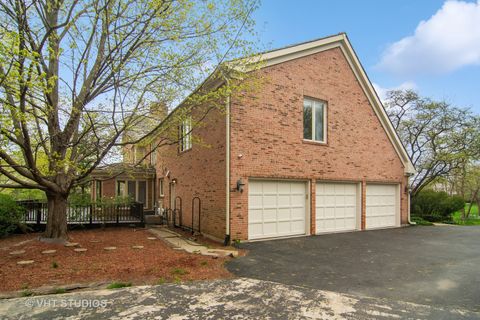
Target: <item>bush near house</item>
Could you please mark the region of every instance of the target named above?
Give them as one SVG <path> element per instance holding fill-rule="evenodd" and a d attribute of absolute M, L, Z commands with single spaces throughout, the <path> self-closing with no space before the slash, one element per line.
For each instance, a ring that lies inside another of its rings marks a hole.
<path fill-rule="evenodd" d="M 18 205 L 14 198 L 10 195 L 6 194 L 0 194 L 0 237 L 3 237 L 15 231 L 21 223 L 23 217 L 24 211 L 22 207 Z"/>
<path fill-rule="evenodd" d="M 412 200 L 412 204 L 411 209 L 412 215 L 431 222 L 452 222 L 452 214 L 465 206 L 465 201 L 462 197 L 456 196 L 450 196 L 445 192 L 441 192 L 430 190 L 425 190 L 418 193 Z"/>

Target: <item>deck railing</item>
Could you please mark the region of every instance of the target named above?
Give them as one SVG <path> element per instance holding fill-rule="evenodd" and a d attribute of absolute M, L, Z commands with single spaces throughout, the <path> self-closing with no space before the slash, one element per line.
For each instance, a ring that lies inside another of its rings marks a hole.
<path fill-rule="evenodd" d="M 67 208 L 67 223 L 70 224 L 114 224 L 137 223 L 144 224 L 144 220 L 143 203 L 134 202 L 129 204 L 115 204 L 93 203 L 86 205 L 77 205 L 69 204 Z M 27 224 L 35 224 L 37 225 L 46 224 L 48 215 L 48 206 L 46 202 L 36 201 L 20 201 L 17 203 L 25 208 L 25 217 L 24 222 Z"/>

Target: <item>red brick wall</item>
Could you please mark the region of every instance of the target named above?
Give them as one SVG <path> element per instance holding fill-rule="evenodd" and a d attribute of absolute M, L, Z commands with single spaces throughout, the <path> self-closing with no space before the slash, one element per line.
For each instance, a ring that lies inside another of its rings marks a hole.
<path fill-rule="evenodd" d="M 201 200 L 201 232 L 223 241 L 225 235 L 226 197 L 225 187 L 226 183 L 226 151 L 225 147 L 226 133 L 225 115 L 223 110 L 214 109 L 208 113 L 202 125 L 193 129 L 193 144 L 191 150 L 179 153 L 176 145 L 159 148 L 157 159 L 157 184 L 159 178 L 164 177 L 164 196 L 163 203 L 164 207 L 170 207 L 169 190 L 169 183 L 176 178 L 175 193 L 182 198 L 183 225 L 191 226 L 192 198 L 198 196 Z M 169 177 L 165 177 L 167 171 L 171 172 Z M 197 138 L 201 138 L 201 143 L 196 142 Z"/>
<path fill-rule="evenodd" d="M 266 80 L 258 94 L 254 97 L 248 93 L 241 97 L 232 97 L 231 110 L 231 187 L 234 188 L 237 180 L 241 177 L 247 183 L 243 193 L 231 192 L 231 239 L 246 239 L 248 228 L 248 177 L 259 177 L 292 178 L 310 180 L 314 190 L 315 180 L 333 180 L 363 182 L 397 182 L 402 184 L 401 222 L 406 224 L 407 216 L 404 169 L 402 164 L 348 63 L 340 49 L 336 48 L 262 69 L 256 74 Z M 327 101 L 327 145 L 303 142 L 303 102 L 304 96 Z M 312 213 L 311 221 L 315 221 L 315 209 Z M 315 208 L 313 197 L 310 208 Z"/>
<path fill-rule="evenodd" d="M 102 181 L 102 193 L 103 197 L 110 198 L 116 197 L 115 196 L 116 191 L 115 188 L 115 178 L 113 178 L 106 180 Z"/>

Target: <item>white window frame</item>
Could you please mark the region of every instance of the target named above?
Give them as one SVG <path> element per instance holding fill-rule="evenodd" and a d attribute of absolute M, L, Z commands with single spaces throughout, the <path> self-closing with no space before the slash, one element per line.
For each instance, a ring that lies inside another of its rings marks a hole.
<path fill-rule="evenodd" d="M 180 139 L 179 144 L 180 142 L 180 146 L 179 148 L 180 152 L 183 152 L 191 149 L 192 147 L 192 131 L 191 133 L 192 128 L 191 123 L 192 123 L 191 118 L 190 116 L 182 121 L 182 123 L 179 129 Z"/>
<path fill-rule="evenodd" d="M 306 139 L 303 132 L 305 124 L 302 120 L 303 125 L 302 130 L 302 136 L 303 140 L 317 143 L 326 144 L 327 142 L 327 102 L 325 101 L 308 97 L 304 97 L 302 109 L 302 119 L 304 119 L 304 114 L 305 102 L 308 101 L 311 103 L 312 109 L 311 113 L 312 113 L 311 117 L 312 117 L 311 125 L 312 139 Z M 315 108 L 318 104 L 323 106 L 323 140 L 316 140 L 315 138 L 316 134 L 315 130 L 316 116 Z"/>

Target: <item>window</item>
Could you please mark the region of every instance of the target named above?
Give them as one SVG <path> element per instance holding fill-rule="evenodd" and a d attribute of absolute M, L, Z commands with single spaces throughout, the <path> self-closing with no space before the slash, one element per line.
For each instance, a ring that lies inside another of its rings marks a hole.
<path fill-rule="evenodd" d="M 102 181 L 96 180 L 95 183 L 95 198 L 96 200 L 100 200 L 102 197 Z"/>
<path fill-rule="evenodd" d="M 125 196 L 125 181 L 118 180 L 117 182 L 117 186 L 116 191 L 117 196 Z"/>
<path fill-rule="evenodd" d="M 143 158 L 145 157 L 146 153 L 146 147 L 142 146 L 137 146 L 136 149 L 136 158 L 135 162 L 137 163 L 139 162 L 143 162 Z"/>
<path fill-rule="evenodd" d="M 305 140 L 309 140 L 321 142 L 326 142 L 326 103 L 321 101 L 306 98 L 304 99 L 303 120 L 303 137 Z"/>
<path fill-rule="evenodd" d="M 164 196 L 164 180 L 165 179 L 161 178 L 159 180 L 159 194 L 160 196 Z"/>
<path fill-rule="evenodd" d="M 147 186 L 146 185 L 146 181 L 138 181 L 138 189 L 137 198 L 136 200 L 144 205 L 145 208 L 147 206 L 146 199 L 147 199 L 146 194 L 146 190 Z"/>
<path fill-rule="evenodd" d="M 179 134 L 180 152 L 185 151 L 191 149 L 192 145 L 192 140 L 191 129 L 192 131 L 191 124 L 191 119 L 190 117 L 183 120 L 181 125 L 179 127 Z"/>
<path fill-rule="evenodd" d="M 151 165 L 155 165 L 156 163 L 157 154 L 157 150 L 155 149 L 154 148 L 154 144 L 151 144 L 150 147 L 151 152 L 150 157 L 150 163 Z"/>
<path fill-rule="evenodd" d="M 136 181 L 128 181 L 128 195 L 132 200 L 136 200 Z"/>
<path fill-rule="evenodd" d="M 127 196 L 134 201 L 143 203 L 144 207 L 147 207 L 147 181 L 143 180 L 135 181 L 137 180 L 117 180 L 116 191 L 116 196 Z"/>

